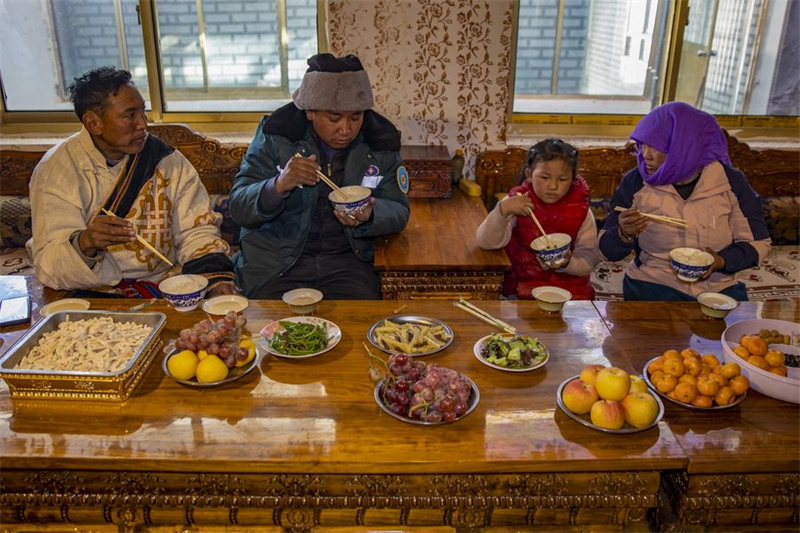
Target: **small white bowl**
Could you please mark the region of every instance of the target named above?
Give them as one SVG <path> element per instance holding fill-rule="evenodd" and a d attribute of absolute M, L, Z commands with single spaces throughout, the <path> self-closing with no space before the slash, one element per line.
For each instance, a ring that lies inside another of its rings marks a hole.
<path fill-rule="evenodd" d="M 571 292 L 561 288 L 553 286 L 542 286 L 533 289 L 532 294 L 538 305 L 543 311 L 551 313 L 556 313 L 560 312 L 567 301 L 571 300 L 572 296 Z"/>
<path fill-rule="evenodd" d="M 249 306 L 249 301 L 246 297 L 239 295 L 222 295 L 208 299 L 203 303 L 202 308 L 206 313 L 213 315 L 226 315 L 231 311 L 238 313 L 240 313 Z"/>
<path fill-rule="evenodd" d="M 90 309 L 90 302 L 84 299 L 68 298 L 47 304 L 40 309 L 40 314 L 43 318 L 53 313 L 60 311 L 84 311 Z"/>
<path fill-rule="evenodd" d="M 714 257 L 707 252 L 695 248 L 687 247 L 681 247 L 671 250 L 669 254 L 671 265 L 680 280 L 691 283 L 698 281 L 700 277 L 708 271 L 714 261 Z M 687 255 L 692 255 L 696 257 L 701 264 L 699 265 L 693 265 L 686 263 L 684 257 Z"/>
<path fill-rule="evenodd" d="M 705 292 L 697 295 L 697 301 L 699 302 L 702 312 L 709 317 L 721 319 L 726 317 L 730 312 L 739 306 L 739 302 L 733 298 L 724 294 L 713 292 Z"/>
<path fill-rule="evenodd" d="M 208 279 L 199 275 L 190 274 L 186 275 L 179 275 L 168 278 L 159 283 L 159 289 L 167 301 L 177 310 L 182 312 L 194 310 L 202 300 L 205 294 L 208 284 Z"/>
<path fill-rule="evenodd" d="M 310 288 L 299 288 L 284 293 L 282 299 L 290 308 L 293 313 L 301 315 L 312 313 L 317 308 L 318 304 L 323 298 L 323 294 L 318 290 Z"/>
<path fill-rule="evenodd" d="M 345 200 L 337 191 L 333 191 L 327 196 L 333 205 L 335 210 L 342 212 L 346 215 L 352 216 L 354 212 L 358 211 L 364 207 L 369 201 L 371 194 L 371 189 L 360 185 L 352 185 L 339 188 L 347 197 Z"/>
<path fill-rule="evenodd" d="M 558 261 L 564 258 L 568 253 L 571 241 L 571 237 L 567 234 L 559 233 L 553 233 L 546 236 L 542 235 L 531 242 L 531 247 L 541 261 L 546 262 L 551 262 Z M 548 237 L 555 247 L 554 249 L 549 247 Z"/>

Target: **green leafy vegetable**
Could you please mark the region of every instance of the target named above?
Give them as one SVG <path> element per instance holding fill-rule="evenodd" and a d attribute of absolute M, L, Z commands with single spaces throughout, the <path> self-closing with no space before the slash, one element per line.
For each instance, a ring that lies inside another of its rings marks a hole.
<path fill-rule="evenodd" d="M 519 335 L 492 334 L 481 349 L 481 356 L 488 362 L 508 369 L 525 369 L 539 364 L 547 358 L 549 354 L 545 346 L 535 338 Z"/>
<path fill-rule="evenodd" d="M 285 321 L 281 321 L 280 324 L 285 330 L 276 332 L 271 341 L 271 347 L 276 351 L 283 354 L 296 356 L 307 355 L 321 351 L 327 346 L 328 342 L 327 324 L 318 325 Z"/>

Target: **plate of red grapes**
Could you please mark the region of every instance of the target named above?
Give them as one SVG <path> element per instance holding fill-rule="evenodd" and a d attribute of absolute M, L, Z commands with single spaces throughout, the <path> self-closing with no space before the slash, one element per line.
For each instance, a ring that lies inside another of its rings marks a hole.
<path fill-rule="evenodd" d="M 248 320 L 234 312 L 230 312 L 222 318 L 201 320 L 191 328 L 183 329 L 172 345 L 167 347 L 167 355 L 163 361 L 163 371 L 176 382 L 189 386 L 200 387 L 212 387 L 228 383 L 244 376 L 257 366 L 261 355 L 252 339 L 243 330 Z"/>
<path fill-rule="evenodd" d="M 456 371 L 433 363 L 427 363 L 411 357 L 407 354 L 396 354 L 391 356 L 386 364 L 388 369 L 386 375 L 375 385 L 374 396 L 379 407 L 391 416 L 405 422 L 422 425 L 437 425 L 449 423 L 462 419 L 474 410 L 480 399 L 479 390 L 473 381 Z M 374 371 L 378 368 L 372 367 L 370 373 L 375 378 Z"/>

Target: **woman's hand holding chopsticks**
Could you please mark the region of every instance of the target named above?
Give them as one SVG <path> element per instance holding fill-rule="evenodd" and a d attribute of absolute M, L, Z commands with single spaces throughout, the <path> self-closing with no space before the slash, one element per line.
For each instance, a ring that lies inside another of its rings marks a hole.
<path fill-rule="evenodd" d="M 316 161 L 316 154 L 306 158 L 298 154 L 288 160 L 285 168 L 281 172 L 275 182 L 275 189 L 280 194 L 284 194 L 296 188 L 301 188 L 305 185 L 311 186 L 316 185 L 320 178 L 317 173 L 319 172 L 319 166 Z"/>
<path fill-rule="evenodd" d="M 645 217 L 635 208 L 631 208 L 620 212 L 618 219 L 619 227 L 622 236 L 630 239 L 634 238 L 644 231 L 650 221 Z"/>

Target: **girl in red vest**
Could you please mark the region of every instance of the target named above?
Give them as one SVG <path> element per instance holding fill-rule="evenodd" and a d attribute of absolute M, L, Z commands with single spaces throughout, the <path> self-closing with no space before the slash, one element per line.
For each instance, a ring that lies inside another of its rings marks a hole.
<path fill-rule="evenodd" d="M 478 244 L 485 249 L 505 248 L 512 262 L 512 269 L 505 279 L 504 294 L 509 298 L 532 299 L 532 289 L 541 286 L 556 286 L 571 291 L 574 300 L 593 300 L 595 293 L 590 283 L 590 274 L 601 258 L 598 247 L 596 223 L 589 206 L 589 192 L 586 182 L 577 174 L 578 152 L 573 146 L 553 137 L 539 142 L 530 149 L 520 184 L 510 190 L 508 195 L 490 212 L 477 231 Z M 539 260 L 529 244 L 542 234 L 529 215 L 528 208 L 532 209 L 546 233 L 565 233 L 571 237 L 570 253 L 558 263 L 544 263 Z"/>

